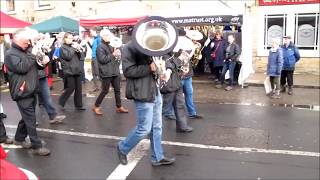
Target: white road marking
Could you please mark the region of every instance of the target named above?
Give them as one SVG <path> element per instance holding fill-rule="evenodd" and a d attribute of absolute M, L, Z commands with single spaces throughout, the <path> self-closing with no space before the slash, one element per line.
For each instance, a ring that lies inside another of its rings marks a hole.
<path fill-rule="evenodd" d="M 8 150 L 3 150 L 7 153 L 10 151 Z"/>
<path fill-rule="evenodd" d="M 119 164 L 115 170 L 107 177 L 107 180 L 125 180 L 133 170 L 141 159 L 143 158 L 143 156 L 147 154 L 147 150 L 149 149 L 149 144 L 147 140 L 145 139 L 144 139 L 129 153 L 127 157 L 128 159 L 128 164 L 126 165 Z"/>
<path fill-rule="evenodd" d="M 19 145 L 9 144 L 1 144 L 2 147 L 8 149 L 16 149 L 21 148 L 23 147 Z"/>
<path fill-rule="evenodd" d="M 241 147 L 226 147 L 210 145 L 200 144 L 186 143 L 180 142 L 166 141 L 161 142 L 166 145 L 171 145 L 175 146 L 188 147 L 206 149 L 219 150 L 237 152 L 245 152 L 262 153 L 277 154 L 288 155 L 299 156 L 320 157 L 320 153 L 319 152 L 297 151 L 284 150 L 264 149 L 257 148 Z M 38 131 L 42 132 L 46 132 L 58 134 L 77 136 L 88 137 L 104 139 L 117 140 L 121 140 L 125 137 L 107 135 L 95 134 L 84 133 L 78 132 L 74 132 L 58 130 L 47 129 L 41 128 L 37 128 Z M 6 128 L 11 128 L 16 129 L 16 126 L 12 125 L 6 125 Z"/>

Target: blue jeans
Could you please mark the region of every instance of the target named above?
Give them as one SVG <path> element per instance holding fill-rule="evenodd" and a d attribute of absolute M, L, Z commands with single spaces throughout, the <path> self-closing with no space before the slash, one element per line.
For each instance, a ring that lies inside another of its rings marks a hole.
<path fill-rule="evenodd" d="M 39 95 L 42 101 L 43 105 L 45 108 L 49 116 L 49 119 L 52 120 L 54 119 L 57 114 L 56 109 L 54 108 L 50 94 L 50 90 L 48 84 L 47 78 L 42 78 L 40 79 L 39 80 L 39 91 L 40 89 Z"/>
<path fill-rule="evenodd" d="M 135 101 L 136 113 L 136 126 L 129 134 L 125 140 L 119 142 L 119 148 L 122 153 L 127 155 L 143 138 L 150 134 L 150 138 L 152 155 L 152 161 L 158 162 L 164 158 L 162 144 L 161 146 L 162 134 L 162 100 L 161 95 L 158 89 L 158 94 L 155 98 L 155 102 L 147 102 Z"/>
<path fill-rule="evenodd" d="M 197 115 L 196 110 L 193 100 L 193 90 L 192 81 L 192 77 L 190 77 L 181 81 L 185 98 L 185 101 L 189 117 L 190 116 Z"/>
<path fill-rule="evenodd" d="M 234 72 L 236 64 L 236 62 L 234 61 L 228 61 L 224 62 L 222 73 L 220 79 L 221 83 L 223 84 L 225 79 L 225 75 L 228 69 L 229 71 L 229 84 L 231 87 L 234 83 Z"/>

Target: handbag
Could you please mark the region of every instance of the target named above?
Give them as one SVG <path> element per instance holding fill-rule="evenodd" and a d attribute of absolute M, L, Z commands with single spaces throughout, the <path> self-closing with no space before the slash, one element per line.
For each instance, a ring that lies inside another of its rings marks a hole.
<path fill-rule="evenodd" d="M 219 43 L 218 43 L 216 48 L 211 54 L 211 56 L 214 60 L 216 57 L 216 52 L 218 49 L 220 45 L 221 41 L 219 41 Z"/>

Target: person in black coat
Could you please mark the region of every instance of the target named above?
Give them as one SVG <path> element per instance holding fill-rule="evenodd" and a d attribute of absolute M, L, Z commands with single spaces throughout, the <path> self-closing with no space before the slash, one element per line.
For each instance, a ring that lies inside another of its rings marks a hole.
<path fill-rule="evenodd" d="M 100 44 L 98 45 L 96 53 L 97 57 L 98 64 L 100 77 L 102 81 L 101 91 L 92 109 L 98 116 L 103 114 L 101 110 L 100 105 L 105 97 L 109 91 L 110 83 L 113 86 L 115 95 L 116 105 L 116 112 L 121 113 L 128 113 L 128 110 L 124 108 L 121 104 L 120 91 L 120 82 L 121 80 L 119 64 L 120 66 L 120 57 L 121 53 L 119 49 L 116 49 L 110 46 L 110 40 L 115 36 L 107 29 L 103 29 L 100 33 L 102 40 Z"/>
<path fill-rule="evenodd" d="M 62 108 L 64 107 L 66 102 L 73 92 L 74 92 L 74 104 L 76 109 L 79 110 L 85 110 L 82 103 L 82 92 L 81 73 L 80 52 L 80 48 L 81 47 L 77 46 L 77 43 L 73 43 L 73 35 L 69 33 L 65 33 L 64 38 L 64 44 L 61 46 L 60 51 L 60 57 L 63 69 L 64 78 L 66 78 L 66 82 L 68 83 L 66 88 L 61 95 L 59 99 L 59 104 Z"/>
<path fill-rule="evenodd" d="M 171 57 L 165 57 L 166 61 L 166 73 L 168 73 L 167 77 L 169 77 L 169 79 L 163 86 L 160 91 L 161 91 L 163 99 L 163 112 L 162 112 L 164 116 L 166 115 L 169 110 L 170 113 L 172 106 L 174 111 L 176 122 L 176 131 L 182 133 L 189 133 L 193 131 L 193 128 L 188 125 L 185 106 L 185 102 L 183 92 L 181 81 L 181 74 L 183 73 L 187 73 L 181 70 L 182 63 L 181 59 L 186 56 L 181 56 L 182 50 L 179 50 L 179 52 L 175 52 Z"/>
<path fill-rule="evenodd" d="M 38 69 L 43 69 L 44 66 L 49 62 L 49 58 L 46 56 L 39 56 L 39 48 L 31 48 L 31 43 L 30 34 L 32 34 L 31 30 L 27 29 L 20 29 L 15 32 L 13 36 L 13 40 L 11 48 L 6 52 L 5 57 L 5 64 L 8 70 L 9 87 L 11 96 L 14 101 L 16 101 L 18 107 L 22 118 L 19 122 L 16 132 L 15 137 L 15 145 L 21 145 L 25 148 L 32 148 L 35 155 L 40 155 L 44 156 L 50 154 L 50 150 L 43 147 L 43 144 L 37 134 L 36 125 L 36 115 L 35 111 L 36 101 L 36 95 L 38 88 L 39 81 L 38 80 Z M 24 139 L 29 136 L 31 143 L 28 142 Z"/>

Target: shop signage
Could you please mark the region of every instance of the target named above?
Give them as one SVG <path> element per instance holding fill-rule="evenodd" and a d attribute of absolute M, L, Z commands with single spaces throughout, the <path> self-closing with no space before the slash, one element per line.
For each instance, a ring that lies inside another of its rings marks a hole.
<path fill-rule="evenodd" d="M 259 0 L 259 5 L 262 6 L 268 6 L 285 5 L 290 5 L 305 4 L 309 4 L 320 3 L 320 0 Z"/>

